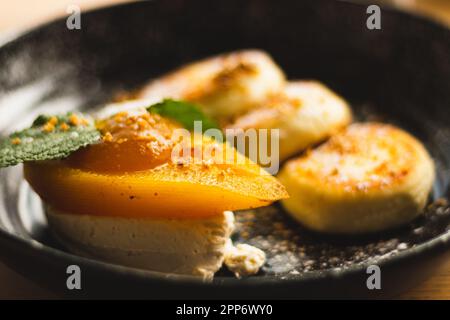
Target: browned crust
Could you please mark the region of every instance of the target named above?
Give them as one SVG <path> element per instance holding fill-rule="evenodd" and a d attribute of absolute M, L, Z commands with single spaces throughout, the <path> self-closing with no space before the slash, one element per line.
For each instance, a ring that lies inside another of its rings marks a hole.
<path fill-rule="evenodd" d="M 416 139 L 405 132 L 390 125 L 375 123 L 367 123 L 363 124 L 354 124 L 333 137 L 315 150 L 309 150 L 303 157 L 290 161 L 287 165 L 290 170 L 294 171 L 296 175 L 328 185 L 337 186 L 347 191 L 366 191 L 370 189 L 378 189 L 396 185 L 400 183 L 409 176 L 419 160 L 421 145 Z M 364 171 L 356 175 L 351 175 L 352 165 L 365 167 Z"/>

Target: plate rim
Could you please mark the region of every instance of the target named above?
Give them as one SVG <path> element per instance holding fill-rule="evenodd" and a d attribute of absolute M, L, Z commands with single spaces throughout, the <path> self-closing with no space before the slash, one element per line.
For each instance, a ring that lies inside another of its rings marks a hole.
<path fill-rule="evenodd" d="M 343 268 L 311 271 L 302 273 L 298 275 L 283 275 L 283 279 L 276 275 L 256 276 L 239 279 L 232 277 L 217 276 L 211 281 L 206 281 L 197 276 L 175 274 L 135 268 L 84 257 L 48 246 L 32 239 L 25 239 L 0 227 L 0 247 L 5 246 L 13 249 L 15 245 L 22 249 L 36 251 L 41 254 L 45 253 L 48 257 L 57 259 L 64 263 L 71 264 L 81 263 L 89 267 L 113 273 L 120 276 L 132 276 L 147 281 L 152 279 L 180 283 L 213 287 L 223 286 L 232 287 L 239 285 L 259 286 L 265 284 L 281 284 L 287 282 L 295 284 L 326 279 L 341 278 L 358 274 L 366 271 L 367 267 L 373 263 L 366 261 Z M 425 253 L 433 254 L 450 250 L 450 229 L 422 243 L 399 252 L 394 255 L 377 260 L 377 264 L 381 267 L 403 262 Z M 9 35 L 5 41 L 0 42 L 0 52 L 8 49 L 8 47 L 58 23 L 62 23 L 65 17 L 58 17 L 44 23 L 39 24 L 28 29 L 18 31 Z M 435 20 L 428 16 L 415 12 L 401 10 L 388 5 L 378 5 L 384 10 L 398 16 L 416 20 L 450 34 L 450 27 L 440 20 Z M 83 15 L 99 14 L 112 10 L 119 10 L 123 7 L 146 5 L 146 1 L 137 1 L 135 2 L 115 4 L 104 7 L 83 11 Z M 338 0 L 346 5 L 362 8 L 368 6 L 362 3 L 356 3 L 350 0 Z M 8 258 L 0 251 L 0 260 L 9 266 Z M 328 0 L 319 0 L 326 3 Z M 159 0 L 149 2 L 154 3 Z"/>

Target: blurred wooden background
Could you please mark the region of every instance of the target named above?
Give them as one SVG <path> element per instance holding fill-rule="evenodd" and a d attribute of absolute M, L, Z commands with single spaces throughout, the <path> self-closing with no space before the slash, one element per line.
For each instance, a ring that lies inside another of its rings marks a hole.
<path fill-rule="evenodd" d="M 36 25 L 58 17 L 67 15 L 66 10 L 69 5 L 78 5 L 82 11 L 96 8 L 104 6 L 122 3 L 134 1 L 132 0 L 37 0 L 13 0 L 11 1 L 5 0 L 0 2 L 0 31 L 14 31 L 18 29 L 25 29 L 30 28 Z"/>
<path fill-rule="evenodd" d="M 53 18 L 66 15 L 67 6 L 72 4 L 79 5 L 82 10 L 86 10 L 108 5 L 134 1 L 135 0 L 41 0 L 37 1 L 29 0 L 17 0 L 9 1 L 5 0 L 0 2 L 0 32 L 29 28 Z M 450 25 L 450 0 L 353 0 L 356 2 L 370 3 L 371 4 L 379 2 L 384 3 L 390 3 L 409 10 L 419 12 L 423 14 L 431 16 L 438 20 L 448 23 Z"/>
<path fill-rule="evenodd" d="M 109 5 L 130 2 L 135 0 L 17 0 L 10 1 L 3 0 L 0 4 L 0 40 L 2 35 L 13 34 L 18 31 L 23 31 L 51 19 L 67 15 L 66 10 L 69 5 L 79 5 L 82 11 Z M 52 294 L 28 281 L 0 263 L 0 299 L 34 299 L 57 298 Z M 353 0 L 358 2 L 373 4 L 379 2 L 389 3 L 417 13 L 429 16 L 450 26 L 450 0 Z M 398 298 L 407 299 L 450 299 L 450 260 L 446 265 L 442 266 L 442 270 L 420 286 L 406 293 Z"/>

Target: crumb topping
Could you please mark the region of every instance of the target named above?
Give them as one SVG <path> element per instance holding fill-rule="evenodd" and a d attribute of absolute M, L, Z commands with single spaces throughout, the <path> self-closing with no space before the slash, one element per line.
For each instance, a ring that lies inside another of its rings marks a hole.
<path fill-rule="evenodd" d="M 63 122 L 60 124 L 60 129 L 63 131 L 67 131 L 71 128 L 70 127 L 67 123 Z"/>
<path fill-rule="evenodd" d="M 63 131 L 68 131 L 72 125 L 73 126 L 76 127 L 81 125 L 85 126 L 89 124 L 87 119 L 82 117 L 75 114 L 71 114 L 69 118 L 69 123 L 62 121 L 61 121 L 55 116 L 50 117 L 47 122 L 42 125 L 42 131 L 45 132 L 49 133 L 54 131 L 58 128 Z"/>
<path fill-rule="evenodd" d="M 89 124 L 88 123 L 87 119 L 86 119 L 75 114 L 72 114 L 69 119 L 70 124 L 74 126 L 85 125 Z"/>
<path fill-rule="evenodd" d="M 13 138 L 11 141 L 11 143 L 14 145 L 18 145 L 22 143 L 20 142 L 22 142 L 20 138 L 16 137 L 17 138 Z"/>

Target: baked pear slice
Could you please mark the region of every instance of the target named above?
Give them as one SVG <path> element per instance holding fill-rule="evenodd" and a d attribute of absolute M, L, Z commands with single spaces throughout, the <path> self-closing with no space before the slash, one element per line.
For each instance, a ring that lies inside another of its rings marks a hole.
<path fill-rule="evenodd" d="M 341 234 L 357 234 L 380 231 L 405 224 L 421 214 L 432 186 L 435 174 L 433 161 L 421 143 L 408 133 L 391 125 L 375 123 L 357 124 L 352 125 L 317 148 L 296 159 L 288 161 L 280 173 L 279 178 L 290 194 L 290 198 L 282 200 L 282 204 L 288 213 L 308 228 L 321 232 Z"/>
<path fill-rule="evenodd" d="M 144 112 L 133 115 L 127 112 L 121 112 L 98 124 L 103 136 L 103 142 L 78 150 L 66 159 L 25 163 L 24 168 L 25 178 L 44 201 L 51 207 L 61 211 L 77 214 L 117 216 L 138 218 L 147 217 L 200 218 L 221 215 L 224 211 L 252 208 L 268 205 L 277 200 L 288 197 L 284 187 L 272 176 L 228 145 L 203 135 L 194 136 L 187 155 L 180 157 L 174 151 L 180 144 L 173 134 L 175 129 L 180 129 L 177 124 L 157 115 Z M 185 146 L 178 150 L 186 150 Z"/>

